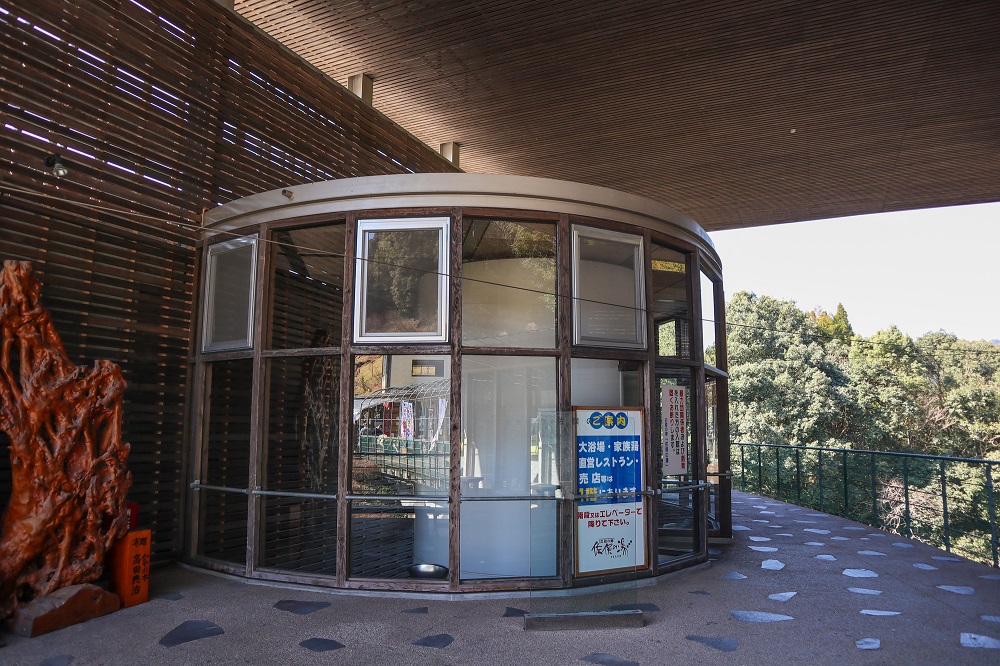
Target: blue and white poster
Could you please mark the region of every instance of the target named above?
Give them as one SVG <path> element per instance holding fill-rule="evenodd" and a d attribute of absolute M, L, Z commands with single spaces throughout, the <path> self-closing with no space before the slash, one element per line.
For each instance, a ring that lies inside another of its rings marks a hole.
<path fill-rule="evenodd" d="M 608 407 L 576 407 L 575 414 L 577 461 L 577 574 L 592 574 L 646 567 L 646 531 L 642 491 L 644 484 L 643 461 L 644 452 L 643 431 L 643 410 L 636 408 Z"/>

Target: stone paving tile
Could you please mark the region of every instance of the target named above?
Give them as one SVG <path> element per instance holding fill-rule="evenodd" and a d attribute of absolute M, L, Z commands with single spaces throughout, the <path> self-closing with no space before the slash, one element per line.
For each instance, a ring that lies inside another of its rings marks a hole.
<path fill-rule="evenodd" d="M 59 666 L 59 657 L 72 659 L 72 664 L 111 663 L 185 664 L 190 663 L 391 663 L 401 666 L 432 664 L 533 664 L 537 666 L 578 663 L 654 665 L 663 662 L 668 650 L 672 660 L 700 665 L 721 663 L 719 652 L 733 652 L 738 662 L 766 666 L 796 663 L 787 654 L 809 654 L 816 663 L 862 663 L 860 650 L 871 650 L 878 664 L 1000 664 L 1000 573 L 903 537 L 878 533 L 823 514 L 814 515 L 760 498 L 752 501 L 776 512 L 771 522 L 746 521 L 730 546 L 721 547 L 718 561 L 635 590 L 635 605 L 648 604 L 664 611 L 647 613 L 643 628 L 586 631 L 524 632 L 521 610 L 503 598 L 481 601 L 424 601 L 402 598 L 339 596 L 244 584 L 188 571 L 161 574 L 168 580 L 164 589 L 181 596 L 174 601 L 152 592 L 158 603 L 145 604 L 25 643 L 15 636 L 0 653 L 4 666 Z M 155 643 L 172 627 L 178 628 L 191 617 L 209 621 L 226 635 L 213 640 L 194 639 L 169 648 Z M 334 602 L 335 610 L 302 615 L 274 612 L 271 607 L 291 595 L 305 602 Z M 843 538 L 829 537 L 823 550 L 801 543 L 809 523 L 794 522 L 791 517 L 815 519 Z M 765 569 L 766 554 L 748 548 L 771 537 L 780 545 L 782 569 Z M 126 658 L 117 631 L 142 650 L 140 659 Z M 449 636 L 447 646 L 419 645 L 417 641 Z M 883 550 L 864 552 L 859 536 Z M 567 598 L 566 607 L 584 603 L 589 597 Z M 776 535 L 774 523 L 785 523 L 791 531 Z M 117 651 L 113 661 L 100 651 L 110 645 Z M 835 565 L 814 557 L 817 553 L 837 558 Z M 921 571 L 911 565 L 930 563 L 936 568 Z M 333 648 L 325 653 L 312 651 L 308 646 Z M 878 584 L 878 589 L 848 586 Z M 429 612 L 402 614 L 426 607 Z"/>

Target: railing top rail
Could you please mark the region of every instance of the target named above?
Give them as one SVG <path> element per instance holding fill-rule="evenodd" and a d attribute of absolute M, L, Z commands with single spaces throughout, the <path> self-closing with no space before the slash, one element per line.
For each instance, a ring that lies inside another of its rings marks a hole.
<path fill-rule="evenodd" d="M 778 448 L 841 453 L 864 454 L 872 454 L 880 456 L 905 457 L 942 461 L 949 461 L 979 464 L 1000 465 L 1000 460 L 981 459 L 949 456 L 938 456 L 934 455 L 900 452 L 888 452 L 868 450 L 809 446 L 765 443 L 733 442 L 733 446 L 743 446 L 767 448 Z"/>

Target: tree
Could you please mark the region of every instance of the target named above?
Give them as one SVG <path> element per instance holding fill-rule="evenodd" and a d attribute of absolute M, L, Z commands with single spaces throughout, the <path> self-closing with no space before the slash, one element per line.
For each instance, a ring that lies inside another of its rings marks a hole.
<path fill-rule="evenodd" d="M 741 291 L 733 297 L 727 308 L 732 439 L 739 441 L 817 445 L 842 444 L 850 429 L 853 407 L 846 391 L 847 377 L 824 349 L 815 322 L 793 303 Z"/>

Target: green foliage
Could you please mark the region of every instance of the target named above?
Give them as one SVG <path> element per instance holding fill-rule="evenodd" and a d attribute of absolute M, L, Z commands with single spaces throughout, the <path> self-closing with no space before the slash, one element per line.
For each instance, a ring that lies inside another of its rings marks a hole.
<path fill-rule="evenodd" d="M 738 441 L 824 445 L 837 444 L 845 434 L 850 418 L 851 405 L 846 392 L 847 377 L 820 344 L 816 324 L 792 303 L 744 292 L 735 295 L 727 308 L 730 385 L 731 429 L 733 438 Z"/>
<path fill-rule="evenodd" d="M 901 451 L 975 458 L 1000 458 L 1000 348 L 991 342 L 967 342 L 942 331 L 929 333 L 915 340 L 894 326 L 866 338 L 853 333 L 845 308 L 839 303 L 834 317 L 819 308 L 806 314 L 793 303 L 741 291 L 733 297 L 727 308 L 732 437 L 737 441 L 837 446 L 883 451 Z"/>

